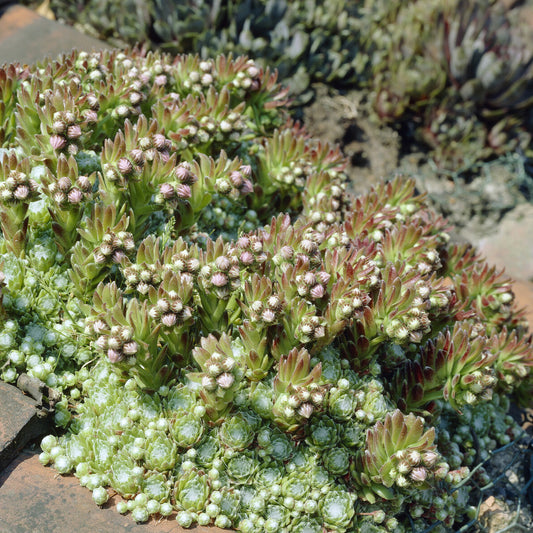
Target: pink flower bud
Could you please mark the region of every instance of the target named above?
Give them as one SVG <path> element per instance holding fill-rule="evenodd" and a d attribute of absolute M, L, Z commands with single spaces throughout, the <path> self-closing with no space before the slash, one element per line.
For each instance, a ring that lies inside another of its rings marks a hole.
<path fill-rule="evenodd" d="M 250 239 L 247 237 L 240 237 L 237 241 L 237 247 L 242 249 L 247 248 L 250 244 Z"/>
<path fill-rule="evenodd" d="M 250 265 L 254 262 L 254 258 L 252 253 L 248 251 L 244 251 L 240 256 L 240 260 L 242 264 L 246 265 Z"/>
<path fill-rule="evenodd" d="M 165 199 L 169 199 L 173 197 L 174 197 L 175 193 L 174 187 L 169 183 L 164 183 L 160 185 L 160 187 L 159 191 L 163 198 Z"/>
<path fill-rule="evenodd" d="M 76 120 L 76 116 L 73 112 L 69 111 L 68 111 L 64 113 L 63 117 L 67 124 L 70 125 L 74 124 L 74 123 Z"/>
<path fill-rule="evenodd" d="M 84 192 L 90 192 L 92 188 L 91 182 L 90 181 L 88 177 L 83 175 L 78 177 L 76 181 L 76 185 Z"/>
<path fill-rule="evenodd" d="M 58 188 L 63 192 L 67 193 L 70 189 L 72 187 L 72 183 L 70 179 L 68 177 L 64 176 L 59 179 L 57 183 Z"/>
<path fill-rule="evenodd" d="M 305 418 L 309 418 L 312 414 L 314 410 L 314 408 L 312 404 L 308 403 L 303 403 L 298 410 L 298 414 L 303 417 Z"/>
<path fill-rule="evenodd" d="M 281 248 L 279 252 L 281 256 L 284 260 L 288 261 L 292 259 L 294 255 L 294 251 L 292 247 L 286 245 Z"/>
<path fill-rule="evenodd" d="M 138 165 L 142 165 L 144 162 L 144 154 L 142 150 L 138 149 L 132 149 L 130 153 L 130 157 L 133 159 L 134 163 Z"/>
<path fill-rule="evenodd" d="M 50 144 L 54 150 L 59 150 L 63 149 L 66 145 L 66 139 L 59 135 L 52 135 L 50 138 Z"/>
<path fill-rule="evenodd" d="M 416 482 L 423 482 L 426 480 L 427 476 L 427 472 L 425 468 L 421 467 L 417 467 L 412 470 L 410 474 L 411 479 Z"/>
<path fill-rule="evenodd" d="M 185 184 L 179 184 L 176 190 L 176 194 L 179 198 L 183 199 L 187 199 L 191 197 L 191 189 L 189 185 Z"/>
<path fill-rule="evenodd" d="M 78 125 L 72 125 L 67 128 L 67 137 L 70 139 L 77 139 L 82 135 L 82 131 L 80 126 Z"/>
<path fill-rule="evenodd" d="M 211 278 L 211 282 L 214 286 L 219 287 L 223 287 L 227 285 L 228 281 L 228 279 L 226 275 L 220 272 L 216 272 Z"/>
<path fill-rule="evenodd" d="M 318 299 L 322 298 L 325 294 L 325 290 L 323 286 L 318 284 L 317 284 L 310 290 L 310 294 L 312 298 Z"/>
<path fill-rule="evenodd" d="M 116 363 L 122 360 L 122 355 L 119 351 L 111 349 L 110 348 L 107 352 L 107 354 L 108 358 L 111 363 Z"/>
<path fill-rule="evenodd" d="M 216 389 L 217 385 L 216 379 L 210 376 L 203 376 L 201 382 L 202 387 L 209 391 Z"/>
<path fill-rule="evenodd" d="M 215 260 L 215 264 L 220 270 L 225 271 L 229 270 L 231 263 L 227 256 L 220 256 Z"/>
<path fill-rule="evenodd" d="M 177 322 L 177 316 L 173 313 L 167 313 L 163 315 L 162 314 L 161 321 L 166 327 L 170 327 L 174 326 Z"/>
<path fill-rule="evenodd" d="M 242 186 L 243 182 L 243 178 L 240 172 L 236 171 L 232 171 L 234 172 L 231 172 L 229 178 L 231 182 L 234 187 L 239 188 Z"/>
<path fill-rule="evenodd" d="M 121 173 L 125 175 L 130 174 L 133 170 L 133 166 L 129 159 L 128 159 L 124 157 L 120 158 L 117 165 L 118 169 Z"/>
<path fill-rule="evenodd" d="M 20 185 L 14 190 L 13 195 L 17 200 L 25 200 L 29 195 L 30 191 L 28 186 L 24 185 Z"/>
<path fill-rule="evenodd" d="M 126 258 L 126 254 L 121 250 L 118 250 L 114 252 L 112 256 L 112 261 L 116 264 L 120 263 Z"/>
<path fill-rule="evenodd" d="M 142 94 L 137 92 L 134 92 L 130 94 L 129 98 L 130 102 L 132 105 L 136 105 L 140 103 L 142 100 Z"/>
<path fill-rule="evenodd" d="M 271 323 L 275 321 L 276 317 L 275 311 L 274 311 L 270 309 L 266 309 L 262 314 L 261 316 L 262 320 L 266 323 Z"/>
<path fill-rule="evenodd" d="M 244 195 L 244 194 L 248 194 L 253 192 L 253 185 L 251 181 L 247 179 L 245 179 L 240 189 L 240 193 Z"/>
<path fill-rule="evenodd" d="M 167 76 L 163 74 L 159 75 L 154 78 L 154 85 L 158 86 L 162 86 L 166 85 L 167 81 Z"/>
<path fill-rule="evenodd" d="M 137 353 L 138 351 L 138 346 L 137 342 L 133 341 L 132 341 L 125 343 L 123 347 L 123 353 L 126 355 L 133 355 Z"/>
<path fill-rule="evenodd" d="M 316 277 L 314 273 L 312 272 L 307 272 L 304 276 L 304 281 L 306 285 L 310 286 L 316 284 Z"/>
<path fill-rule="evenodd" d="M 166 139 L 164 135 L 159 133 L 153 136 L 153 143 L 155 147 L 159 150 L 161 150 L 165 148 L 166 144 Z"/>
<path fill-rule="evenodd" d="M 56 120 L 58 121 L 54 121 L 52 127 L 53 131 L 58 134 L 62 133 L 65 131 L 66 125 L 62 120 Z"/>
<path fill-rule="evenodd" d="M 96 111 L 91 109 L 90 110 L 86 110 L 84 113 L 84 117 L 87 123 L 96 123 L 98 119 L 98 116 Z"/>
<path fill-rule="evenodd" d="M 105 350 L 106 349 L 108 345 L 107 340 L 107 336 L 103 335 L 101 335 L 96 341 L 95 343 L 97 347 L 101 350 Z M 95 323 L 93 327 L 96 333 Z M 104 329 L 106 328 L 101 328 Z"/>
<path fill-rule="evenodd" d="M 252 172 L 252 168 L 251 165 L 244 165 L 240 167 L 240 171 L 242 175 L 246 177 L 250 177 Z"/>
<path fill-rule="evenodd" d="M 303 239 L 300 244 L 301 249 L 306 253 L 309 254 L 316 252 L 318 249 L 318 247 L 316 243 L 308 239 Z"/>
<path fill-rule="evenodd" d="M 97 334 L 102 332 L 103 331 L 107 328 L 107 324 L 102 320 L 96 320 L 92 325 L 93 332 Z"/>
<path fill-rule="evenodd" d="M 250 76 L 252 78 L 257 78 L 255 77 L 259 76 L 260 72 L 258 68 L 255 64 L 252 64 L 252 65 L 248 67 L 247 71 L 246 71 L 249 77 Z"/>
<path fill-rule="evenodd" d="M 73 188 L 68 194 L 68 201 L 72 204 L 76 205 L 80 203 L 81 202 L 83 198 L 83 194 L 79 189 L 75 188 Z"/>
<path fill-rule="evenodd" d="M 317 278 L 321 284 L 326 285 L 329 281 L 331 277 L 332 276 L 328 273 L 324 271 L 320 271 L 316 273 Z"/>
<path fill-rule="evenodd" d="M 223 389 L 228 389 L 232 386 L 234 382 L 234 378 L 232 374 L 226 372 L 221 374 L 220 374 L 216 380 L 217 384 Z"/>

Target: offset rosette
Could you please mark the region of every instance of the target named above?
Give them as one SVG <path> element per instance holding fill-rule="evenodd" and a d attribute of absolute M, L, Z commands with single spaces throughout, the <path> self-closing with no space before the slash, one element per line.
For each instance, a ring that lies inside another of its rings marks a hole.
<path fill-rule="evenodd" d="M 424 431 L 424 420 L 412 414 L 404 415 L 399 409 L 392 413 L 388 413 L 383 422 L 377 422 L 373 428 L 367 430 L 365 448 L 357 453 L 351 469 L 352 477 L 357 486 L 361 489 L 362 497 L 372 504 L 379 498 L 388 500 L 394 498 L 394 490 L 407 490 L 427 488 L 432 478 L 444 478 L 448 472 L 447 464 L 441 462 L 441 457 L 433 443 L 435 438 L 435 428 Z"/>

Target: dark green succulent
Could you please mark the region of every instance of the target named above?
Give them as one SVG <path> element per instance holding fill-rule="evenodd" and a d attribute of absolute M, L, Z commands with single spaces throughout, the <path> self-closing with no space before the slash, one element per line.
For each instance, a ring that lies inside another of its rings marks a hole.
<path fill-rule="evenodd" d="M 275 68 L 291 87 L 291 93 L 301 104 L 313 96 L 311 84 L 318 81 L 343 85 L 355 82 L 359 48 L 357 24 L 358 6 L 344 0 L 326 2 L 319 0 L 290 2 L 286 0 L 234 0 L 227 2 L 206 2 L 202 0 L 129 0 L 125 2 L 114 0 L 77 0 L 73 3 L 62 0 L 52 0 L 50 6 L 57 18 L 115 45 L 142 43 L 174 53 L 197 52 L 206 58 L 221 53 L 230 53 L 258 58 L 261 66 Z"/>

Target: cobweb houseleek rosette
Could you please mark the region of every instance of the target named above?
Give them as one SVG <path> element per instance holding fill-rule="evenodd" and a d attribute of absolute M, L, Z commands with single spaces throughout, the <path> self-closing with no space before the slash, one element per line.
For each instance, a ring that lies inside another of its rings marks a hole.
<path fill-rule="evenodd" d="M 449 469 L 434 446 L 435 427 L 424 431 L 424 420 L 412 414 L 404 415 L 399 409 L 392 413 L 388 413 L 383 422 L 377 422 L 373 428 L 367 430 L 365 447 L 357 453 L 351 468 L 352 479 L 362 493 L 361 497 L 373 504 L 380 498 L 387 500 L 394 498 L 396 490 L 400 492 L 428 488 L 433 478 L 440 479 L 445 477 Z"/>

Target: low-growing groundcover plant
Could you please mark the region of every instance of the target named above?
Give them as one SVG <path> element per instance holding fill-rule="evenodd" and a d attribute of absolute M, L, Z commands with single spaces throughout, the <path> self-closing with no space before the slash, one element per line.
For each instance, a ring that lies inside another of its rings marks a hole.
<path fill-rule="evenodd" d="M 0 359 L 2 380 L 13 382 L 24 371 L 63 393 L 55 408 L 56 434 L 43 438 L 40 460 L 63 474 L 73 473 L 102 506 L 114 492 L 123 497 L 116 509 L 139 522 L 172 515 L 182 527 L 212 524 L 245 532 L 400 532 L 434 527 L 444 532 L 468 522 L 476 514 L 469 497 L 490 480 L 481 467 L 470 473 L 496 447 L 519 438 L 520 430 L 507 414 L 510 394 L 519 400 L 530 395 L 533 354 L 522 312 L 516 309 L 510 280 L 483 261 L 470 247 L 450 244 L 445 221 L 430 211 L 410 180 L 399 177 L 355 199 L 346 192 L 343 155 L 286 118 L 284 94 L 273 75 L 245 57 L 202 60 L 196 56 L 169 56 L 135 50 L 123 52 L 76 53 L 36 67 L 10 65 L 0 69 L 0 142 L 1 260 Z"/>
<path fill-rule="evenodd" d="M 533 154 L 531 133 L 533 126 L 533 44 L 530 24 L 515 5 L 524 2 L 504 2 L 497 0 L 364 0 L 231 0 L 214 2 L 206 0 L 51 0 L 49 4 L 56 17 L 115 45 L 142 43 L 150 48 L 182 53 L 195 52 L 206 58 L 222 53 L 245 54 L 254 57 L 260 65 L 276 68 L 289 88 L 294 113 L 302 112 L 300 106 L 313 99 L 317 82 L 326 84 L 330 92 L 358 89 L 361 95 L 361 115 L 368 113 L 381 125 L 389 125 L 400 132 L 405 146 L 421 143 L 438 166 L 447 170 L 475 173 L 476 163 L 516 152 L 530 159 Z M 24 0 L 28 4 L 36 4 L 35 0 Z"/>

